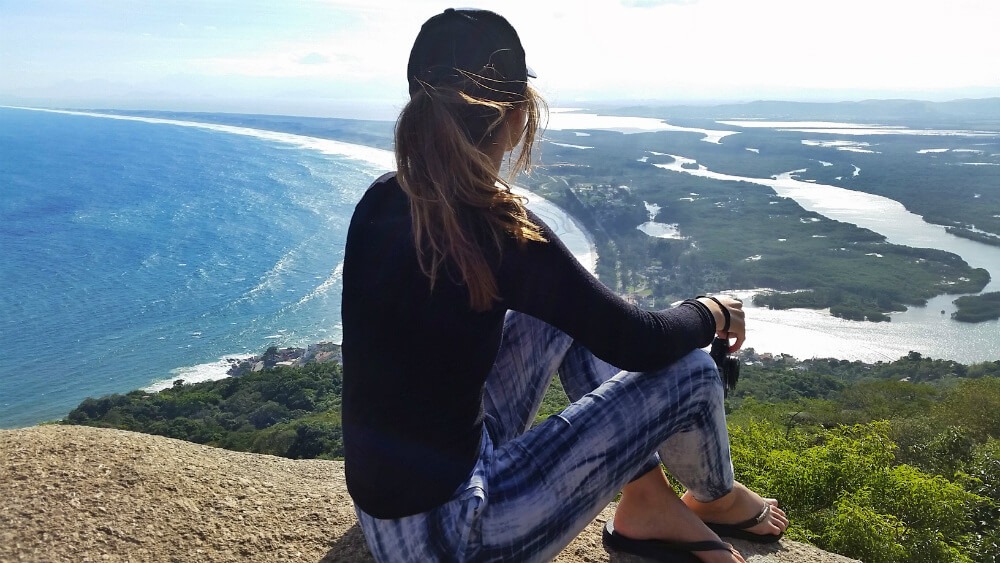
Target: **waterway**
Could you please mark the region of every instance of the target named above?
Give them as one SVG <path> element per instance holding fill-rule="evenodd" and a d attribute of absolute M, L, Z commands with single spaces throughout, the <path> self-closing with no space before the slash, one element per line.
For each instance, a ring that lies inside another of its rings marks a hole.
<path fill-rule="evenodd" d="M 750 305 L 747 344 L 759 351 L 791 354 L 798 357 L 831 357 L 867 361 L 893 360 L 913 350 L 934 358 L 952 359 L 966 363 L 1000 359 L 999 321 L 970 324 L 951 321 L 956 295 L 942 295 L 929 300 L 927 305 L 892 314 L 890 323 L 857 322 L 834 318 L 827 311 L 799 310 L 774 311 Z M 886 236 L 888 242 L 907 246 L 942 249 L 957 254 L 972 266 L 987 269 L 992 279 L 983 291 L 997 291 L 1000 287 L 1000 248 L 951 235 L 943 227 L 925 222 L 921 217 L 906 210 L 902 204 L 888 198 L 834 186 L 799 180 L 794 176 L 804 170 L 781 173 L 771 178 L 756 178 L 714 172 L 690 159 L 679 155 L 669 155 L 676 159 L 672 163 L 655 165 L 664 170 L 723 181 L 740 181 L 772 188 L 779 196 L 791 198 L 804 208 L 832 219 L 857 225 Z M 754 290 L 732 290 L 748 299 Z"/>

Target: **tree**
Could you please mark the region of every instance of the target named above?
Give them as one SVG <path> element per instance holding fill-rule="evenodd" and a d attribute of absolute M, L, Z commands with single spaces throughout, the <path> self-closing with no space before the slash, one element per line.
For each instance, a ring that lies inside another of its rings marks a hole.
<path fill-rule="evenodd" d="M 296 437 L 287 453 L 287 457 L 295 459 L 308 459 L 321 457 L 325 454 L 329 455 L 342 450 L 342 432 L 339 424 L 335 424 L 331 422 L 301 422 L 296 427 Z"/>
<path fill-rule="evenodd" d="M 961 427 L 977 442 L 984 442 L 989 438 L 1000 438 L 1000 398 L 1000 378 L 987 377 L 978 379 L 963 380 L 952 390 L 932 409 L 933 417 L 944 425 L 951 425 Z"/>
<path fill-rule="evenodd" d="M 249 414 L 247 419 L 255 428 L 260 429 L 266 428 L 287 419 L 290 413 L 287 408 L 273 401 L 268 401 Z"/>

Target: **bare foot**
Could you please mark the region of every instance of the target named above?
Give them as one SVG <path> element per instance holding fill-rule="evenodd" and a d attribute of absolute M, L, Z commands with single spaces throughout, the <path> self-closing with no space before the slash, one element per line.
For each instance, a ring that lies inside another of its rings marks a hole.
<path fill-rule="evenodd" d="M 745 529 L 750 533 L 762 535 L 770 534 L 776 536 L 781 534 L 788 526 L 788 520 L 786 515 L 778 506 L 777 500 L 769 498 L 765 499 L 740 483 L 736 482 L 732 491 L 719 499 L 706 503 L 699 502 L 687 491 L 683 496 L 681 501 L 704 521 L 719 524 L 736 524 L 755 517 L 759 514 L 766 503 L 771 505 L 771 509 L 760 523 Z"/>
<path fill-rule="evenodd" d="M 710 540 L 719 540 L 718 536 L 708 528 L 700 518 L 686 506 L 670 487 L 663 472 L 658 469 L 625 486 L 614 517 L 615 532 L 629 538 L 638 540 L 653 539 L 675 542 L 690 542 Z M 734 549 L 730 551 L 719 550 L 691 552 L 704 563 L 746 563 L 741 555 Z"/>

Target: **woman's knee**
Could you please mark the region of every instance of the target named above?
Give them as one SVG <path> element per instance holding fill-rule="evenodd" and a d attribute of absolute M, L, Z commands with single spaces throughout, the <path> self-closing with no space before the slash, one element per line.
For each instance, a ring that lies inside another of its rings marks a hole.
<path fill-rule="evenodd" d="M 722 382 L 717 365 L 710 355 L 702 349 L 696 349 L 686 355 L 672 365 L 669 369 L 674 372 L 673 377 L 681 377 L 688 381 L 691 386 L 693 392 L 699 389 L 703 389 L 712 392 L 722 389 Z"/>

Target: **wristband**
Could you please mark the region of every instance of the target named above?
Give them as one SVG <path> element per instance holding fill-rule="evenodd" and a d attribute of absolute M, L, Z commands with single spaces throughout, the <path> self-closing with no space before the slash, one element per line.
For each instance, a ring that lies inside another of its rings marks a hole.
<path fill-rule="evenodd" d="M 731 320 L 731 315 L 729 309 L 724 305 L 716 297 L 704 295 L 701 295 L 697 298 L 707 298 L 717 303 L 720 307 L 724 316 L 724 327 L 720 332 L 728 333 L 729 331 Z"/>

